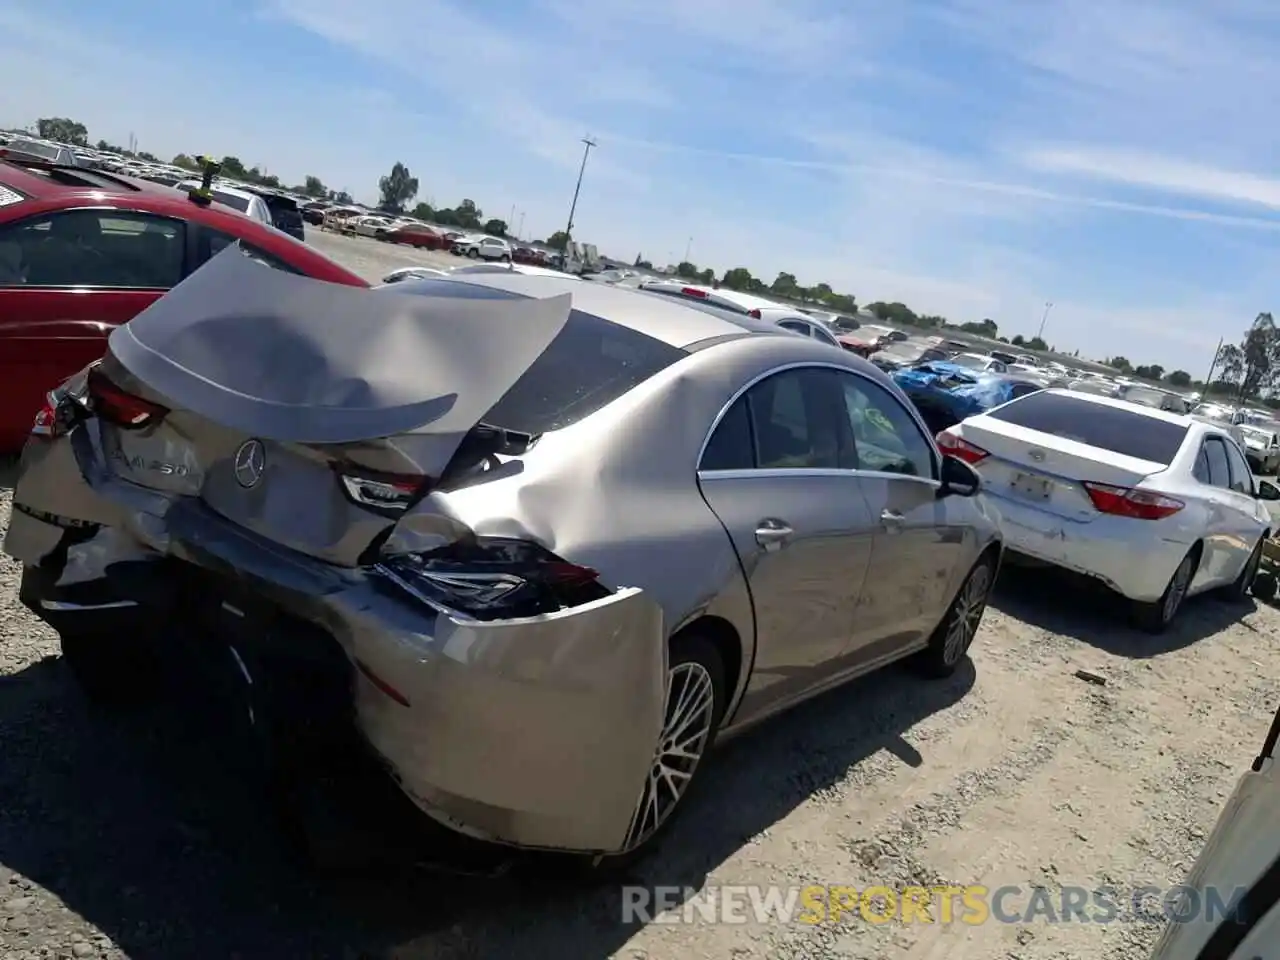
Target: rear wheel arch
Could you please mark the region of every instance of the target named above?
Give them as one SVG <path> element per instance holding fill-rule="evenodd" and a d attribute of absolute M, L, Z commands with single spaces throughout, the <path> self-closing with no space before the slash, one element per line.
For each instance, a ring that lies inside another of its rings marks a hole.
<path fill-rule="evenodd" d="M 722 660 L 725 670 L 725 694 L 731 703 L 737 690 L 743 666 L 744 653 L 741 636 L 735 627 L 726 619 L 713 615 L 703 615 L 680 627 L 670 638 L 669 645 L 673 650 L 686 638 L 695 636 L 704 638 L 714 645 Z M 722 723 L 731 713 L 727 708 L 721 719 Z"/>

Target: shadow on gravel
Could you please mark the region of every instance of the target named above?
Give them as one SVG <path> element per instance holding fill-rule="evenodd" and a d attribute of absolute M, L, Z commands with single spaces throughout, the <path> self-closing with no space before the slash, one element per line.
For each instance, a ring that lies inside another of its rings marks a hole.
<path fill-rule="evenodd" d="M 1057 569 L 1010 565 L 1002 568 L 991 602 L 993 607 L 1033 626 L 1076 639 L 1115 655 L 1138 659 L 1151 657 L 1181 649 L 1205 639 L 1238 622 L 1255 608 L 1252 600 L 1241 603 L 1224 602 L 1204 594 L 1188 599 L 1170 629 L 1163 636 L 1147 634 L 1131 626 L 1129 606 L 1125 600 L 1088 578 Z"/>
<path fill-rule="evenodd" d="M 19 463 L 19 456 L 0 456 L 0 490 L 11 490 L 17 482 Z"/>
<path fill-rule="evenodd" d="M 640 924 L 623 922 L 619 882 L 697 889 L 710 871 L 813 794 L 840 781 L 851 767 L 884 748 L 914 767 L 929 763 L 901 735 L 920 720 L 959 701 L 975 682 L 969 661 L 950 681 L 927 682 L 893 667 L 833 692 L 725 746 L 711 760 L 700 789 L 666 838 L 659 855 L 634 867 L 629 877 L 591 888 L 568 884 L 552 858 L 528 857 L 502 880 L 397 872 L 340 884 L 321 884 L 287 867 L 253 785 L 239 776 L 225 745 L 198 709 L 158 706 L 128 716 L 106 717 L 83 705 L 60 661 L 53 657 L 0 680 L 0 863 L 34 880 L 107 935 L 133 960 L 184 958 L 423 958 L 504 957 L 597 960 L 622 949 Z M 43 941 L 36 921 L 31 942 L 65 948 L 54 933 Z M 0 902 L 15 894 L 0 888 Z"/>

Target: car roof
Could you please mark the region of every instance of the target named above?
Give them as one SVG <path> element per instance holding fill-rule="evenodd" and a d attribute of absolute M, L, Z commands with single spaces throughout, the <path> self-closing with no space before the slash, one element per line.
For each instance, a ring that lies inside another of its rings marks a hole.
<path fill-rule="evenodd" d="M 489 273 L 480 272 L 429 280 L 405 281 L 393 285 L 392 289 L 405 292 L 433 290 L 436 284 L 459 283 L 506 291 L 519 296 L 546 298 L 568 293 L 573 295 L 574 308 L 636 331 L 683 350 L 701 341 L 734 335 L 745 336 L 748 331 L 744 327 L 729 320 L 726 313 L 691 308 L 684 300 L 605 284 L 588 283 L 569 275 L 553 276 L 502 271 Z M 781 335 L 787 332 L 766 323 L 771 329 Z"/>
<path fill-rule="evenodd" d="M 164 185 L 121 174 L 86 168 L 56 165 L 37 165 L 0 157 L 0 182 L 32 199 L 46 199 L 63 195 L 75 197 L 81 194 L 98 195 L 104 192 L 123 194 L 145 194 L 155 196 L 172 195 L 173 189 Z"/>

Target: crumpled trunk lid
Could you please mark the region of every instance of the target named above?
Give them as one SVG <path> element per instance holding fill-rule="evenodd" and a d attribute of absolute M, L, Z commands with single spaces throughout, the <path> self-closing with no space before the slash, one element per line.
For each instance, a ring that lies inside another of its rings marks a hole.
<path fill-rule="evenodd" d="M 570 297 L 495 299 L 415 295 L 344 287 L 283 273 L 229 248 L 113 335 L 100 371 L 117 388 L 166 408 L 159 421 L 136 429 L 98 418 L 83 425 L 94 432 L 106 475 L 169 497 L 196 496 L 222 516 L 275 543 L 339 565 L 358 566 L 396 523 L 396 511 L 356 501 L 343 477 L 365 477 L 369 483 L 415 483 L 421 496 L 446 472 L 469 433 L 561 331 L 570 311 Z M 439 528 L 445 541 L 466 531 L 443 512 Z"/>

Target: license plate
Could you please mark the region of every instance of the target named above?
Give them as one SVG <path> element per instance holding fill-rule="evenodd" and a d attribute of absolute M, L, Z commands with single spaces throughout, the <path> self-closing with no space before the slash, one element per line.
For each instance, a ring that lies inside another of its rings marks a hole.
<path fill-rule="evenodd" d="M 1011 479 L 1010 486 L 1017 495 L 1034 500 L 1049 500 L 1052 490 L 1052 482 L 1047 478 L 1020 473 L 1015 473 Z"/>

